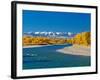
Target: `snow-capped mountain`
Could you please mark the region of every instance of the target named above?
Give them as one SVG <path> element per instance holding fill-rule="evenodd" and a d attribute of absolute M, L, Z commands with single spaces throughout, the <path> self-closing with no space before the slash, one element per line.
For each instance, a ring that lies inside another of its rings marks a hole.
<path fill-rule="evenodd" d="M 64 38 L 68 38 L 73 37 L 76 35 L 74 33 L 70 32 L 49 32 L 43 31 L 45 32 L 26 32 L 22 35 L 27 36 L 38 36 L 49 37 L 53 37 L 62 38 L 60 37 Z"/>

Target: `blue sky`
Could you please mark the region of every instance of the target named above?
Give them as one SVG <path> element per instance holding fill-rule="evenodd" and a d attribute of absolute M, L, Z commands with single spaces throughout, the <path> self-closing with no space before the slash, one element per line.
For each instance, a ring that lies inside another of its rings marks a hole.
<path fill-rule="evenodd" d="M 30 31 L 34 32 L 41 31 L 39 32 L 45 31 L 60 32 L 72 32 L 77 33 L 86 31 L 90 31 L 90 28 L 91 24 L 90 26 L 91 15 L 88 13 L 75 13 L 71 12 L 73 13 L 69 12 L 57 12 L 41 11 L 25 10 L 23 10 L 23 32 L 30 32 Z"/>

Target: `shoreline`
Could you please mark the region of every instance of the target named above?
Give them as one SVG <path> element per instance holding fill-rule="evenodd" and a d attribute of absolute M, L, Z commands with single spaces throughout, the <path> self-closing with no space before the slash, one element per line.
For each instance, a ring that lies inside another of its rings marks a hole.
<path fill-rule="evenodd" d="M 85 56 L 90 56 L 91 55 L 90 52 L 90 47 L 88 47 L 77 45 L 72 45 L 74 46 L 65 47 L 62 49 L 57 50 L 55 51 L 60 52 L 66 54 L 78 55 Z"/>
<path fill-rule="evenodd" d="M 23 48 L 29 48 L 40 47 L 50 46 L 52 45 L 32 45 L 30 46 L 23 46 Z"/>
<path fill-rule="evenodd" d="M 50 46 L 61 45 L 68 45 L 66 44 L 51 44 L 53 45 L 47 44 L 49 45 L 34 45 L 26 46 L 22 46 L 22 48 L 29 48 L 40 47 Z"/>

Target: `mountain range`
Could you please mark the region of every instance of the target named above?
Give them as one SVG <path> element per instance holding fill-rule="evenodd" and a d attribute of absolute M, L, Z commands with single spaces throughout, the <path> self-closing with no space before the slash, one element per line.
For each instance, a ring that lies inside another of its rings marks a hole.
<path fill-rule="evenodd" d="M 63 38 L 71 38 L 75 36 L 77 34 L 75 34 L 71 32 L 25 32 L 24 31 L 23 36 L 39 36 L 46 37 L 50 37 Z"/>

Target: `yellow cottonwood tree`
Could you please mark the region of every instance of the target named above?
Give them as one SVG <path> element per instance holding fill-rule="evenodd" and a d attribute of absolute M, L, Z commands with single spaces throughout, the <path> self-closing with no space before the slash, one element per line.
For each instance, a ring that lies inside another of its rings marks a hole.
<path fill-rule="evenodd" d="M 85 46 L 90 45 L 91 40 L 90 39 L 91 35 L 90 37 L 90 32 L 83 32 L 78 34 L 74 37 L 75 43 L 76 44 L 85 45 L 87 45 Z"/>

